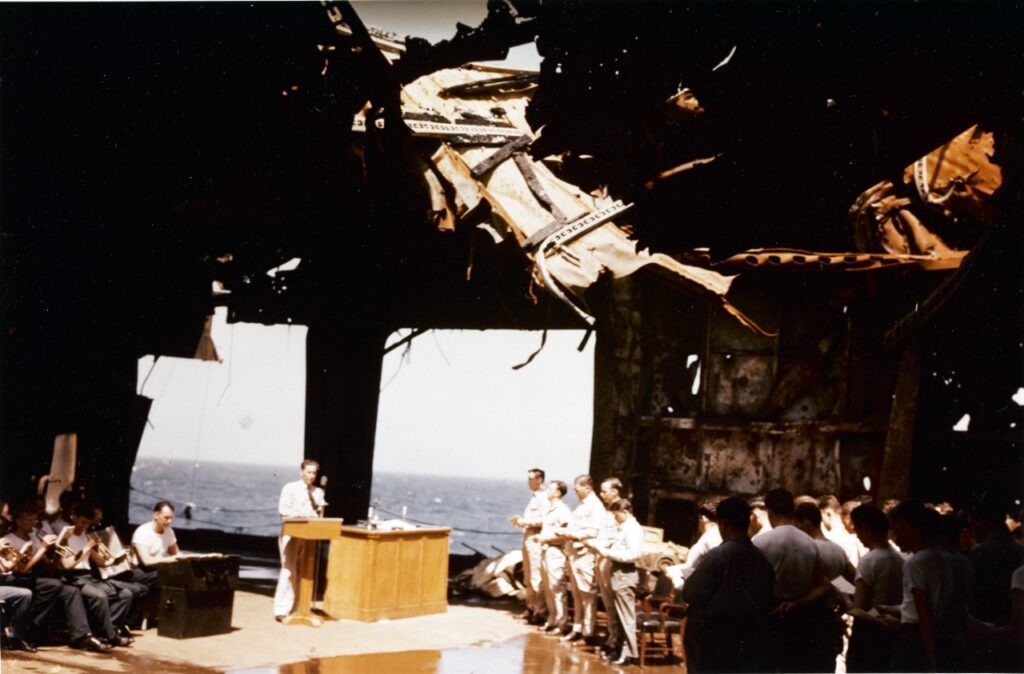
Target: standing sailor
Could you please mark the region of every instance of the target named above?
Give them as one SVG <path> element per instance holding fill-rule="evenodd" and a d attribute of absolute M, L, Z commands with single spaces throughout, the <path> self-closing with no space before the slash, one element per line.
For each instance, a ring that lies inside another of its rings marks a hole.
<path fill-rule="evenodd" d="M 597 581 L 607 617 L 608 634 L 606 641 L 600 648 L 604 655 L 619 651 L 621 631 L 614 607 L 614 595 L 611 589 L 611 560 L 607 557 L 599 555 L 596 563 Z M 611 505 L 624 496 L 621 479 L 614 477 L 609 477 L 602 481 L 600 487 L 600 497 L 606 508 L 598 539 L 609 544 L 618 530 L 618 523 L 610 509 Z"/>
<path fill-rule="evenodd" d="M 626 499 L 619 499 L 613 503 L 610 509 L 614 516 L 618 525 L 614 539 L 608 545 L 596 540 L 588 541 L 587 545 L 611 560 L 611 587 L 615 611 L 623 637 L 621 656 L 611 664 L 620 665 L 634 664 L 638 655 L 636 624 L 635 589 L 639 582 L 639 577 L 635 564 L 643 552 L 644 531 L 633 515 L 631 502 Z M 610 660 L 615 655 L 607 655 Z"/>
<path fill-rule="evenodd" d="M 597 592 L 596 573 L 597 554 L 581 542 L 596 538 L 604 522 L 606 510 L 594 491 L 591 475 L 580 475 L 574 482 L 574 489 L 580 504 L 573 510 L 566 537 L 565 552 L 569 560 L 570 577 L 574 606 L 573 631 L 562 640 L 572 642 L 585 638 L 589 641 L 593 638 L 596 622 L 596 596 Z"/>
<path fill-rule="evenodd" d="M 545 473 L 542 469 L 535 468 L 528 470 L 528 485 L 532 494 L 522 517 L 514 516 L 509 519 L 514 526 L 523 529 L 522 556 L 523 570 L 526 598 L 526 612 L 524 616 L 530 624 L 543 625 L 547 611 L 543 592 L 542 573 L 542 556 L 541 545 L 536 538 L 543 523 L 543 518 L 549 504 L 544 485 Z"/>
<path fill-rule="evenodd" d="M 300 465 L 301 479 L 287 484 L 282 488 L 278 510 L 283 520 L 295 518 L 315 518 L 322 517 L 326 503 L 322 489 L 313 486 L 320 466 L 316 461 L 306 459 Z M 298 588 L 301 551 L 301 547 L 282 531 L 279 537 L 279 547 L 282 566 L 274 598 L 274 618 L 279 622 L 292 612 Z"/>
<path fill-rule="evenodd" d="M 542 529 L 536 537 L 542 548 L 543 587 L 548 613 L 544 631 L 553 634 L 562 634 L 565 630 L 568 614 L 566 587 L 567 560 L 562 547 L 566 540 L 563 536 L 572 514 L 562 500 L 567 492 L 567 486 L 563 481 L 554 480 L 549 483 L 547 490 L 549 505 L 544 517 Z"/>

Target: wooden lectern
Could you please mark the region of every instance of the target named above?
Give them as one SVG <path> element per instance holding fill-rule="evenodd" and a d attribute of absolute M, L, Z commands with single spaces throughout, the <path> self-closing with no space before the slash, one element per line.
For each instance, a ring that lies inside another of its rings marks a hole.
<path fill-rule="evenodd" d="M 324 611 L 332 617 L 368 621 L 403 618 L 447 611 L 448 544 L 449 528 L 419 528 L 401 531 L 390 531 L 344 526 L 341 530 L 341 539 L 331 543 L 328 566 L 328 581 L 324 598 Z"/>
<path fill-rule="evenodd" d="M 298 551 L 300 562 L 300 576 L 296 610 L 284 619 L 284 624 L 301 624 L 316 627 L 322 626 L 322 619 L 312 613 L 312 609 L 317 551 L 317 541 L 339 539 L 342 534 L 342 518 L 291 518 L 285 520 L 283 526 L 283 534 L 298 540 L 302 546 Z"/>

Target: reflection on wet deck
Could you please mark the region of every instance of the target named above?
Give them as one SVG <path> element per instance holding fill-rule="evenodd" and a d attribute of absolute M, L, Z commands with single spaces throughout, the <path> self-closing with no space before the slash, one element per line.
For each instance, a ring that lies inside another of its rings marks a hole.
<path fill-rule="evenodd" d="M 604 663 L 591 647 L 561 645 L 557 639 L 531 633 L 496 645 L 445 650 L 425 650 L 344 656 L 317 659 L 273 667 L 233 670 L 229 670 L 230 674 L 369 674 L 392 673 L 442 674 L 605 674 L 642 671 L 637 666 L 617 667 Z M 644 671 L 654 668 L 670 674 L 685 674 L 685 668 L 677 664 L 668 664 L 662 660 L 649 662 Z"/>

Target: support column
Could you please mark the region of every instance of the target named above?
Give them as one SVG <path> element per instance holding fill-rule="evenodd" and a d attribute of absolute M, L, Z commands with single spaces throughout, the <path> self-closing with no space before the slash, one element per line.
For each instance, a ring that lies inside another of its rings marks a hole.
<path fill-rule="evenodd" d="M 642 317 L 635 301 L 635 282 L 631 276 L 599 285 L 594 291 L 593 304 L 598 310 L 599 318 L 596 335 L 594 375 L 594 406 L 590 472 L 597 481 L 610 476 L 620 477 L 627 490 L 634 488 L 633 476 L 639 429 L 643 348 L 640 330 Z"/>
<path fill-rule="evenodd" d="M 887 499 L 904 499 L 908 497 L 912 460 L 912 455 L 919 386 L 921 363 L 920 345 L 916 342 L 910 342 L 904 347 L 900 357 L 893 397 L 888 430 L 886 437 L 877 497 L 877 502 L 883 502 Z"/>
<path fill-rule="evenodd" d="M 386 334 L 379 324 L 352 318 L 343 324 L 339 321 L 326 321 L 310 325 L 307 342 L 305 457 L 320 462 L 320 477 L 326 477 L 325 496 L 328 503 L 327 516 L 342 517 L 350 523 L 365 517 L 370 501 L 382 355 Z"/>

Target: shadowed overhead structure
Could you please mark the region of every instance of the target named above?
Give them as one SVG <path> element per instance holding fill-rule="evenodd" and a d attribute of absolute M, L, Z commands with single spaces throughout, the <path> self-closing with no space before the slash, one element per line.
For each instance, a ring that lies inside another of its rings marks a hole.
<path fill-rule="evenodd" d="M 336 514 L 353 520 L 364 512 L 369 496 L 381 355 L 394 328 L 593 328 L 598 344 L 592 472 L 631 479 L 640 515 L 657 520 L 660 504 L 706 492 L 750 492 L 776 485 L 857 495 L 868 476 L 875 492 L 965 499 L 984 490 L 1020 493 L 1019 406 L 1010 401 L 1022 378 L 1019 166 L 1020 16 L 1009 3 L 642 3 L 510 2 L 490 1 L 487 20 L 437 45 L 367 29 L 347 2 L 269 4 L 7 5 L 0 9 L 2 285 L 2 494 L 22 492 L 48 471 L 56 434 L 77 434 L 77 479 L 107 503 L 108 520 L 126 521 L 128 480 L 150 401 L 136 394 L 136 359 L 145 354 L 218 359 L 203 330 L 214 305 L 227 304 L 230 321 L 308 324 L 306 455 L 319 460 Z M 533 40 L 543 58 L 538 74 L 465 64 L 502 57 L 510 46 Z M 973 420 L 966 435 L 950 429 L 964 412 Z M 266 274 L 297 257 L 299 266 Z"/>

